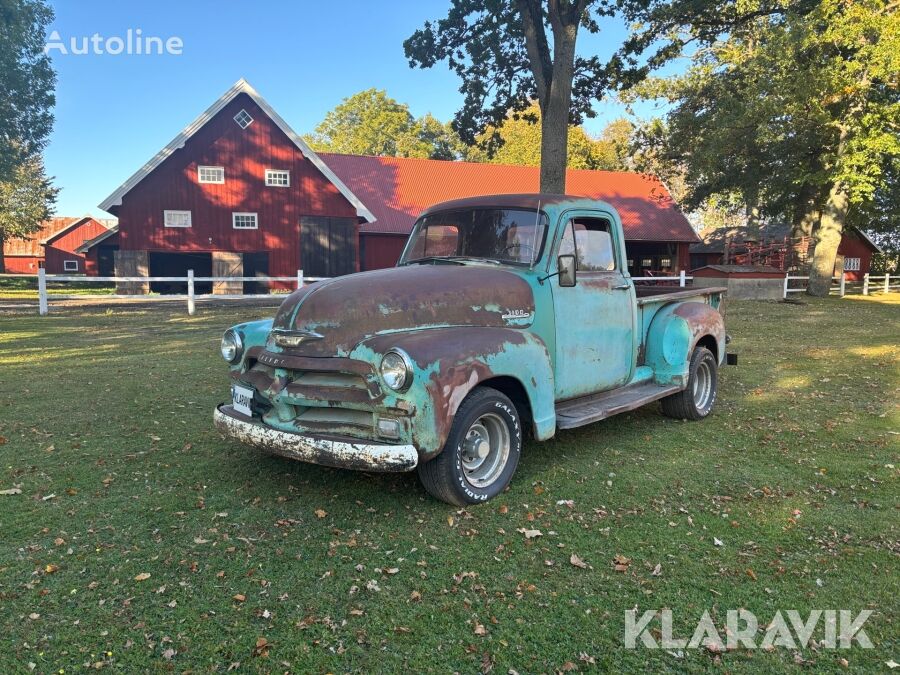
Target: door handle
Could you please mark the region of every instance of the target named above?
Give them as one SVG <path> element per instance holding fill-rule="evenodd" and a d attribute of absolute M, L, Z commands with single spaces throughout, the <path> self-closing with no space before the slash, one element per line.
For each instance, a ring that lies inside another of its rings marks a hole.
<path fill-rule="evenodd" d="M 630 288 L 629 284 L 626 283 L 621 285 L 615 286 L 611 289 L 613 290 L 626 290 Z"/>

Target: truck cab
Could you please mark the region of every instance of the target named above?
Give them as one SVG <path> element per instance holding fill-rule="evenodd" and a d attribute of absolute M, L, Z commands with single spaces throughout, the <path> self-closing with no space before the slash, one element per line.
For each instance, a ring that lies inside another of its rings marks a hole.
<path fill-rule="evenodd" d="M 627 270 L 622 224 L 616 210 L 604 202 L 562 195 L 528 194 L 486 196 L 438 204 L 420 214 L 396 268 L 343 276 L 301 288 L 286 298 L 272 320 L 241 324 L 225 331 L 221 352 L 231 368 L 232 398 L 214 411 L 214 423 L 224 434 L 266 451 L 304 461 L 349 468 L 386 471 L 417 470 L 424 486 L 433 496 L 456 505 L 484 502 L 505 488 L 515 471 L 526 434 L 537 440 L 548 440 L 560 429 L 582 426 L 660 399 L 664 414 L 698 420 L 711 413 L 717 397 L 717 368 L 725 362 L 724 288 L 636 287 Z"/>

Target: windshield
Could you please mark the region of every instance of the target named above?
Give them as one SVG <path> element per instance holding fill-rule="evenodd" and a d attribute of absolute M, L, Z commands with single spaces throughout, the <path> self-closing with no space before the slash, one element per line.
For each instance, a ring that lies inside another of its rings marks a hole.
<path fill-rule="evenodd" d="M 539 257 L 547 229 L 547 218 L 545 214 L 532 210 L 488 208 L 479 208 L 467 210 L 441 212 L 428 215 L 417 221 L 401 264 L 439 260 L 474 259 L 531 266 Z"/>

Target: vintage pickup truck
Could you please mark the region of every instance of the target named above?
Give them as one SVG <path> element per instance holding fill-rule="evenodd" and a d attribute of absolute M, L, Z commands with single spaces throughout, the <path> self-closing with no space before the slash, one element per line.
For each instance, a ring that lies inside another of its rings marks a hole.
<path fill-rule="evenodd" d="M 214 410 L 214 424 L 225 435 L 278 455 L 331 466 L 378 471 L 417 471 L 424 486 L 432 496 L 457 506 L 491 499 L 507 486 L 516 468 L 526 432 L 537 440 L 660 400 L 664 414 L 697 421 L 711 413 L 717 398 L 717 368 L 726 361 L 726 336 L 722 314 L 725 288 L 636 287 L 628 273 L 621 221 L 615 209 L 606 203 L 561 195 L 490 195 L 435 205 L 419 216 L 396 268 L 353 274 L 305 286 L 286 297 L 273 319 L 240 324 L 224 333 L 220 351 L 230 366 L 233 399 Z"/>

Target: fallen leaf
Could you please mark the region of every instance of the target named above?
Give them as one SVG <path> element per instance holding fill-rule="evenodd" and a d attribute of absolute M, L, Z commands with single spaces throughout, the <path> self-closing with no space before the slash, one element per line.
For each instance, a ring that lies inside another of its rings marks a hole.
<path fill-rule="evenodd" d="M 390 575 L 394 575 L 400 572 L 399 568 L 393 567 L 395 568 L 389 568 L 384 570 L 384 573 Z"/>
<path fill-rule="evenodd" d="M 417 602 L 421 601 L 422 597 L 421 593 L 415 590 L 411 592 L 409 600 L 413 602 Z"/>
<path fill-rule="evenodd" d="M 8 439 L 6 437 L 0 436 L 0 445 L 3 445 L 7 443 L 8 441 Z"/>
<path fill-rule="evenodd" d="M 614 555 L 613 563 L 615 571 L 622 572 L 627 571 L 632 560 L 620 554 Z"/>
<path fill-rule="evenodd" d="M 542 532 L 540 530 L 534 529 L 518 528 L 517 531 L 523 534 L 527 538 L 525 539 L 530 539 L 542 536 Z"/>
<path fill-rule="evenodd" d="M 135 576 L 133 580 L 140 582 L 148 579 L 152 576 L 151 575 L 150 573 L 143 572 L 145 573 L 140 573 Z"/>
<path fill-rule="evenodd" d="M 578 568 L 583 569 L 587 569 L 588 565 L 576 554 L 572 553 L 569 560 L 572 565 Z"/>
<path fill-rule="evenodd" d="M 193 539 L 193 540 L 195 544 L 202 544 L 209 543 L 209 540 L 203 538 L 199 536 L 198 536 Z"/>
<path fill-rule="evenodd" d="M 314 512 L 317 517 L 321 519 L 326 517 L 328 513 L 324 510 L 320 508 L 321 509 L 316 509 Z"/>
<path fill-rule="evenodd" d="M 723 546 L 723 544 L 722 540 L 719 539 L 715 537 L 713 539 L 714 546 Z"/>
<path fill-rule="evenodd" d="M 65 544 L 66 543 L 64 539 L 60 537 L 58 537 L 54 539 L 54 543 L 56 546 L 60 546 Z"/>
<path fill-rule="evenodd" d="M 172 648 L 167 648 L 162 654 L 163 658 L 167 660 L 171 660 L 177 654 L 176 650 Z"/>
<path fill-rule="evenodd" d="M 19 488 L 11 488 L 9 489 L 0 490 L 0 495 L 17 495 L 22 493 L 22 490 Z"/>
<path fill-rule="evenodd" d="M 651 573 L 651 576 L 655 576 L 657 577 L 661 576 L 662 572 L 662 567 L 660 563 L 657 563 Z"/>
<path fill-rule="evenodd" d="M 54 564 L 47 564 L 44 569 L 45 569 L 45 573 L 50 574 L 52 574 L 59 570 L 58 566 Z"/>
<path fill-rule="evenodd" d="M 364 611 L 360 609 L 354 608 L 349 611 L 350 615 L 355 616 L 362 616 L 364 615 Z"/>
<path fill-rule="evenodd" d="M 232 599 L 238 602 L 243 602 L 246 600 L 246 596 L 243 594 L 235 594 Z"/>
<path fill-rule="evenodd" d="M 171 602 L 167 603 L 167 606 L 171 608 L 175 608 L 177 605 L 177 600 L 173 599 Z"/>
<path fill-rule="evenodd" d="M 757 580 L 757 576 L 756 575 L 752 569 L 748 568 L 746 571 L 746 573 L 749 577 L 755 581 Z"/>
<path fill-rule="evenodd" d="M 255 649 L 254 647 L 253 654 L 254 656 L 267 657 L 269 650 L 272 646 L 272 643 L 268 642 L 266 638 L 262 637 L 259 637 L 256 642 Z"/>
<path fill-rule="evenodd" d="M 509 510 L 507 505 L 504 504 L 499 507 L 498 512 L 501 514 L 507 514 Z"/>
<path fill-rule="evenodd" d="M 36 620 L 40 618 L 40 615 L 41 614 L 32 612 L 32 613 L 29 614 L 29 619 L 34 620 Z"/>
<path fill-rule="evenodd" d="M 487 635 L 487 631 L 484 625 L 476 622 L 474 627 L 474 631 L 475 635 L 482 636 Z"/>

